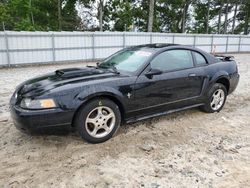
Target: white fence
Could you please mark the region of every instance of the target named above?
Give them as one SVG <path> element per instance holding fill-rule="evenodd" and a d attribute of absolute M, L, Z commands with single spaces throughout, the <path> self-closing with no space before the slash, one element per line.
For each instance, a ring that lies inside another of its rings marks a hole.
<path fill-rule="evenodd" d="M 238 35 L 215 35 L 193 34 L 180 34 L 158 33 L 123 32 L 17 32 L 7 31 L 5 32 L 0 32 L 0 66 L 7 66 L 19 64 L 40 63 L 49 63 L 69 61 L 86 61 L 104 58 L 117 51 L 125 47 L 130 46 L 149 43 L 172 43 L 190 45 L 197 47 L 210 53 L 215 45 L 216 47 L 216 52 L 220 53 L 239 52 L 250 52 L 250 36 Z"/>

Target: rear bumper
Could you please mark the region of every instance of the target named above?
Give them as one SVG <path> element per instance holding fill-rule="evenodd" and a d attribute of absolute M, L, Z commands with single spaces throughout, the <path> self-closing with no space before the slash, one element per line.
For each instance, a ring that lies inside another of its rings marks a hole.
<path fill-rule="evenodd" d="M 230 76 L 230 86 L 228 94 L 231 94 L 236 88 L 239 82 L 240 75 L 237 73 L 233 74 Z"/>
<path fill-rule="evenodd" d="M 38 133 L 55 130 L 70 130 L 72 126 L 71 125 L 72 120 L 74 115 L 73 111 L 64 111 L 60 109 L 40 110 L 26 110 L 14 105 L 10 105 L 10 108 L 11 116 L 16 127 L 18 129 L 21 131 L 32 133 Z"/>

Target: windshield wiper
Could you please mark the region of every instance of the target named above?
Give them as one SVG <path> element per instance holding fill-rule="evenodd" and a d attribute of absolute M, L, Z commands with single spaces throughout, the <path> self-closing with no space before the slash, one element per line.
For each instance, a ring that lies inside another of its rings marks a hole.
<path fill-rule="evenodd" d="M 114 65 L 110 65 L 112 66 L 108 69 L 110 70 L 111 69 L 114 73 L 119 74 L 120 74 L 120 73 Z"/>
<path fill-rule="evenodd" d="M 85 67 L 92 68 L 97 68 L 97 67 L 92 65 L 88 65 Z"/>
<path fill-rule="evenodd" d="M 120 74 L 120 73 L 117 69 L 112 63 L 108 63 L 108 66 L 102 66 L 101 64 L 96 67 L 101 68 L 112 71 L 113 73 Z"/>

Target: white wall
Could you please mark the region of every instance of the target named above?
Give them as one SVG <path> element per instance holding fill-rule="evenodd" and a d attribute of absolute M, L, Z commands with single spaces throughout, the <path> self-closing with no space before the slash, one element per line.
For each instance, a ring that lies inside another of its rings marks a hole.
<path fill-rule="evenodd" d="M 236 35 L 218 35 L 196 34 L 182 34 L 160 33 L 127 32 L 17 32 L 8 31 L 4 32 L 0 32 L 0 66 L 9 65 L 35 63 L 43 63 L 69 61 L 79 61 L 99 59 L 104 58 L 121 49 L 128 46 L 151 43 L 174 43 L 194 46 L 208 52 L 211 52 L 215 45 L 216 52 L 224 53 L 229 52 L 250 52 L 250 36 Z"/>

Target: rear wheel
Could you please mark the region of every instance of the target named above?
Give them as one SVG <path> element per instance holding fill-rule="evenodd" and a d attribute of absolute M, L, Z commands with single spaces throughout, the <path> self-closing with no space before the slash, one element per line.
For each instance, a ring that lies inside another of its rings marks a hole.
<path fill-rule="evenodd" d="M 80 110 L 76 117 L 76 121 L 77 129 L 82 138 L 86 141 L 90 143 L 100 143 L 106 141 L 112 137 L 115 134 L 119 127 L 121 122 L 121 115 L 119 109 L 119 107 L 112 101 L 108 99 L 100 98 L 101 99 L 96 99 L 88 103 L 81 109 Z"/>
<path fill-rule="evenodd" d="M 225 103 L 227 95 L 227 91 L 224 85 L 220 84 L 221 83 L 217 83 L 215 84 L 214 84 L 208 93 L 205 104 L 202 108 L 204 111 L 209 113 L 218 112 L 222 109 Z"/>

